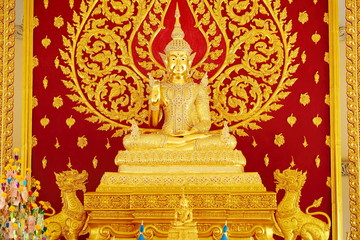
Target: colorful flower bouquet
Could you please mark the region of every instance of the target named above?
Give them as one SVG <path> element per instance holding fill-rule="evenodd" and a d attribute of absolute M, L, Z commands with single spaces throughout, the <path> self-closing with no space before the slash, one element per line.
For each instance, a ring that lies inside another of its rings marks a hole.
<path fill-rule="evenodd" d="M 21 167 L 22 161 L 19 157 L 19 149 L 14 149 L 14 159 L 10 159 L 4 170 L 5 174 L 1 175 L 0 184 L 1 182 L 0 197 L 0 239 L 14 239 L 18 240 L 33 239 L 42 240 L 47 239 L 46 232 L 46 228 L 44 225 L 44 212 L 41 206 L 36 203 L 36 199 L 39 195 L 39 190 L 41 189 L 40 182 L 31 178 L 31 170 L 27 168 L 24 174 L 21 174 Z"/>

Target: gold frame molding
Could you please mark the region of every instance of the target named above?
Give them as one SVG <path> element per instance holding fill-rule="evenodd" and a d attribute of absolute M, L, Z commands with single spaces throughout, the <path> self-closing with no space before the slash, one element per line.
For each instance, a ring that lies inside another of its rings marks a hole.
<path fill-rule="evenodd" d="M 0 102 L 1 108 L 0 115 L 1 121 L 0 126 L 1 130 L 0 143 L 0 156 L 1 171 L 2 173 L 4 163 L 12 156 L 12 149 L 13 141 L 12 137 L 13 131 L 13 116 L 14 98 L 13 100 L 14 92 L 14 67 L 15 47 L 14 49 L 15 41 L 15 14 L 14 10 L 15 6 L 15 0 L 4 0 L 0 2 L 0 22 L 1 28 L 0 49 L 0 79 L 1 83 L 0 96 Z"/>
<path fill-rule="evenodd" d="M 351 235 L 351 239 L 359 239 L 360 235 L 358 227 L 360 224 L 360 206 L 359 197 L 360 193 L 359 184 L 359 150 L 360 145 L 359 132 L 359 116 L 360 110 L 359 105 L 360 95 L 359 97 L 358 62 L 357 60 L 360 56 L 360 44 L 358 40 L 360 13 L 360 2 L 352 0 L 346 0 L 347 13 L 346 11 L 347 24 L 346 28 L 347 34 L 347 75 L 348 87 L 347 91 L 348 97 L 348 109 L 349 159 L 350 163 L 349 168 L 350 187 Z M 4 0 L 0 2 L 0 22 L 1 26 L 0 51 L 0 77 L 1 81 L 0 94 L 1 115 L 0 134 L 0 159 L 1 171 L 7 159 L 11 158 L 12 152 L 13 117 L 14 73 L 15 16 L 14 10 L 15 4 L 15 0 Z M 332 195 L 333 202 L 332 206 L 333 218 L 333 238 L 337 239 L 341 239 L 342 228 L 341 215 L 341 177 L 339 132 L 338 69 L 337 57 L 338 57 L 337 39 L 338 35 L 337 22 L 337 13 L 338 9 L 336 0 L 329 0 L 330 30 L 330 46 L 333 51 L 330 51 L 331 67 L 331 94 L 332 98 L 331 111 L 332 167 L 331 171 L 333 188 Z M 27 161 L 24 167 L 31 167 L 31 120 L 32 58 L 32 22 L 33 0 L 24 0 L 25 4 L 24 46 L 23 77 L 24 81 L 23 102 L 22 148 L 23 156 Z"/>
<path fill-rule="evenodd" d="M 347 114 L 348 124 L 348 148 L 349 170 L 350 215 L 350 239 L 354 240 L 359 239 L 360 235 L 359 227 L 360 225 L 360 204 L 359 197 L 360 193 L 359 184 L 359 168 L 360 130 L 359 126 L 360 122 L 360 115 L 359 117 L 360 109 L 359 102 L 360 98 L 359 87 L 359 73 L 360 43 L 359 38 L 360 26 L 359 22 L 360 18 L 360 2 L 352 0 L 345 0 L 346 10 L 346 65 L 347 95 L 347 104 L 348 110 Z"/>

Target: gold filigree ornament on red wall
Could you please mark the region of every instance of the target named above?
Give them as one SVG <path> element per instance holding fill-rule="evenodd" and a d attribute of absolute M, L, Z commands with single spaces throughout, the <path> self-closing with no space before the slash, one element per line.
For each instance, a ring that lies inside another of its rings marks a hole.
<path fill-rule="evenodd" d="M 242 2 L 203 0 L 178 1 L 180 12 L 185 18 L 179 18 L 185 33 L 185 39 L 191 34 L 189 42 L 196 55 L 192 68 L 194 81 L 199 81 L 207 71 L 209 78 L 209 85 L 211 89 L 211 112 L 213 125 L 219 127 L 227 120 L 231 132 L 241 136 L 247 136 L 246 129 L 254 130 L 262 128 L 257 123 L 273 119 L 272 113 L 283 106 L 282 102 L 290 93 L 289 88 L 297 81 L 293 75 L 302 61 L 295 61 L 299 54 L 299 49 L 296 45 L 297 33 L 292 31 L 292 20 L 288 19 L 286 7 L 281 6 L 280 0 L 254 0 L 245 6 Z M 78 11 L 74 9 L 72 21 L 67 23 L 67 35 L 63 37 L 63 47 L 60 51 L 61 60 L 60 66 L 66 78 L 63 82 L 71 93 L 67 95 L 76 105 L 75 110 L 86 115 L 88 121 L 99 124 L 99 130 L 113 131 L 113 136 L 121 136 L 130 129 L 129 119 L 134 119 L 141 128 L 148 125 L 148 72 L 156 79 L 163 79 L 164 67 L 159 54 L 165 47 L 163 38 L 170 37 L 171 31 L 166 32 L 168 22 L 174 21 L 175 2 L 166 0 L 109 1 L 83 0 Z M 192 16 L 192 22 L 186 19 L 188 15 Z"/>

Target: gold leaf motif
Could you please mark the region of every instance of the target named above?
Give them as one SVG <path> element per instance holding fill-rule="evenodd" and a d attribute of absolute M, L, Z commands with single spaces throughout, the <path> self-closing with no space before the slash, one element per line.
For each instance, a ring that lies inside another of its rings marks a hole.
<path fill-rule="evenodd" d="M 32 109 L 33 109 L 38 106 L 38 100 L 36 96 L 33 96 L 32 99 Z"/>
<path fill-rule="evenodd" d="M 298 18 L 299 22 L 303 24 L 307 22 L 308 22 L 309 18 L 307 12 L 305 11 L 303 12 L 299 12 L 299 16 Z"/>
<path fill-rule="evenodd" d="M 56 138 L 56 142 L 54 146 L 57 150 L 60 146 L 57 136 Z"/>
<path fill-rule="evenodd" d="M 304 135 L 304 140 L 302 144 L 305 149 L 308 145 L 308 143 L 306 138 Z"/>
<path fill-rule="evenodd" d="M 287 119 L 288 124 L 289 124 L 292 128 L 295 123 L 296 123 L 297 119 L 294 115 L 293 117 L 293 112 Z"/>
<path fill-rule="evenodd" d="M 45 155 L 42 160 L 42 165 L 43 169 L 45 169 L 47 165 L 47 160 Z"/>
<path fill-rule="evenodd" d="M 255 147 L 257 146 L 257 143 L 254 137 L 252 137 L 253 139 L 252 146 Z"/>
<path fill-rule="evenodd" d="M 95 156 L 92 161 L 93 165 L 93 168 L 96 169 L 98 164 L 98 161 L 97 156 Z"/>
<path fill-rule="evenodd" d="M 41 42 L 42 44 L 46 49 L 51 43 L 51 41 L 48 37 L 47 35 L 44 39 L 43 38 Z"/>
<path fill-rule="evenodd" d="M 33 29 L 39 26 L 39 20 L 35 15 L 33 18 Z"/>
<path fill-rule="evenodd" d="M 316 5 L 318 1 L 319 0 L 313 0 L 314 4 Z"/>
<path fill-rule="evenodd" d="M 32 147 L 33 147 L 37 146 L 38 142 L 37 138 L 34 134 L 32 137 Z"/>
<path fill-rule="evenodd" d="M 72 116 L 72 114 L 70 117 L 66 119 L 66 125 L 70 128 L 74 125 L 76 121 Z"/>
<path fill-rule="evenodd" d="M 307 56 L 305 51 L 303 51 L 303 54 L 302 52 L 301 57 L 302 63 L 305 63 L 306 61 Z"/>
<path fill-rule="evenodd" d="M 57 17 L 54 17 L 54 26 L 58 28 L 62 27 L 64 24 L 64 20 L 62 16 L 61 15 Z"/>
<path fill-rule="evenodd" d="M 327 187 L 331 188 L 331 177 L 327 177 L 326 186 L 329 186 Z"/>
<path fill-rule="evenodd" d="M 315 116 L 312 120 L 313 124 L 317 127 L 322 123 L 322 118 L 318 116 L 318 115 L 317 113 L 316 118 Z"/>
<path fill-rule="evenodd" d="M 312 205 L 317 208 L 318 206 L 319 208 L 322 202 L 323 197 L 318 198 L 320 199 L 314 200 L 314 201 Z"/>
<path fill-rule="evenodd" d="M 317 85 L 319 82 L 320 76 L 318 71 L 317 71 L 314 76 L 314 80 Z"/>
<path fill-rule="evenodd" d="M 68 161 L 69 159 L 67 166 L 70 170 L 72 167 L 72 165 L 70 157 L 68 157 Z"/>
<path fill-rule="evenodd" d="M 56 70 L 59 66 L 60 62 L 58 57 L 57 55 L 54 61 L 55 66 Z"/>
<path fill-rule="evenodd" d="M 77 146 L 81 148 L 81 149 L 85 148 L 88 144 L 88 141 L 86 137 L 84 136 L 80 137 L 78 137 Z"/>
<path fill-rule="evenodd" d="M 295 167 L 296 163 L 295 165 L 294 157 L 292 156 L 291 155 L 292 160 L 290 164 L 290 167 L 293 167 L 291 168 Z"/>
<path fill-rule="evenodd" d="M 329 64 L 329 52 L 325 52 L 324 59 L 325 62 Z"/>
<path fill-rule="evenodd" d="M 48 85 L 48 80 L 46 75 L 43 80 L 43 85 L 44 89 L 47 89 Z"/>
<path fill-rule="evenodd" d="M 325 105 L 326 103 L 329 107 L 330 103 L 330 98 L 329 94 L 326 94 L 325 97 L 325 101 L 324 99 Z"/>
<path fill-rule="evenodd" d="M 267 153 L 264 158 L 264 163 L 266 167 L 269 165 L 269 160 L 270 160 Z"/>
<path fill-rule="evenodd" d="M 328 24 L 329 24 L 329 17 L 328 13 L 324 13 L 323 21 Z"/>
<path fill-rule="evenodd" d="M 283 135 L 282 134 L 281 132 L 280 134 L 276 134 L 274 140 L 274 144 L 278 146 L 279 147 L 280 147 L 285 143 L 285 139 Z"/>
<path fill-rule="evenodd" d="M 45 9 L 47 9 L 49 4 L 49 0 L 43 0 L 44 5 Z"/>
<path fill-rule="evenodd" d="M 300 99 L 299 102 L 304 106 L 305 106 L 310 103 L 310 97 L 308 93 L 307 92 L 305 93 L 300 95 Z"/>
<path fill-rule="evenodd" d="M 318 169 L 320 166 L 320 161 L 321 161 L 319 157 L 319 155 L 317 155 L 315 159 L 315 164 Z"/>
<path fill-rule="evenodd" d="M 54 97 L 53 102 L 52 106 L 53 105 L 55 108 L 59 109 L 62 105 L 63 107 L 63 100 L 61 96 L 57 96 L 59 97 Z"/>
<path fill-rule="evenodd" d="M 317 31 L 311 36 L 313 37 L 311 37 L 313 42 L 316 44 L 320 41 L 321 37 L 320 34 L 317 33 Z"/>
<path fill-rule="evenodd" d="M 71 9 L 74 7 L 74 0 L 69 0 L 69 5 Z"/>
<path fill-rule="evenodd" d="M 328 135 L 326 135 L 325 144 L 330 147 L 330 136 Z"/>
<path fill-rule="evenodd" d="M 39 65 L 39 61 L 37 57 L 38 56 L 33 56 L 33 68 L 37 67 Z"/>
<path fill-rule="evenodd" d="M 46 114 L 40 121 L 40 123 L 44 128 L 50 123 L 50 119 L 46 117 Z"/>
<path fill-rule="evenodd" d="M 107 144 L 105 145 L 106 149 L 109 149 L 111 147 L 108 137 L 107 140 Z"/>

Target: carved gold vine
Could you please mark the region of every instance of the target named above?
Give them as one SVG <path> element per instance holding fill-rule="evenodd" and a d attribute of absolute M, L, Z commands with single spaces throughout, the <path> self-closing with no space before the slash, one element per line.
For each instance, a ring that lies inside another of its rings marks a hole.
<path fill-rule="evenodd" d="M 287 97 L 290 93 L 287 89 L 297 80 L 291 76 L 296 72 L 299 64 L 295 63 L 299 50 L 295 45 L 298 33 L 292 33 L 292 21 L 287 19 L 287 8 L 281 8 L 280 0 L 271 1 L 267 0 L 262 1 L 254 0 L 245 6 L 242 1 L 235 2 L 227 0 L 218 1 L 210 0 L 187 0 L 197 28 L 206 40 L 207 49 L 201 60 L 194 67 L 193 79 L 201 79 L 205 72 L 210 72 L 209 84 L 211 88 L 211 110 L 213 123 L 221 127 L 224 120 L 230 123 L 230 130 L 240 136 L 247 136 L 246 129 L 261 129 L 257 122 L 268 121 L 274 117 L 268 114 L 284 106 L 278 102 Z M 115 130 L 114 136 L 120 136 L 129 130 L 129 119 L 135 119 L 139 125 L 148 124 L 147 100 L 148 96 L 147 87 L 148 78 L 142 73 L 149 72 L 156 78 L 161 78 L 165 72 L 163 66 L 154 59 L 152 48 L 152 43 L 163 26 L 164 19 L 171 2 L 164 0 L 138 0 L 134 1 L 94 0 L 83 0 L 78 11 L 74 11 L 72 22 L 67 24 L 67 36 L 63 36 L 63 49 L 59 51 L 62 59 L 61 69 L 68 79 L 62 81 L 72 93 L 67 96 L 78 105 L 74 109 L 87 115 L 87 121 L 100 124 L 99 130 L 111 131 Z M 136 63 L 133 59 L 139 59 Z"/>

